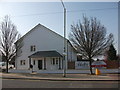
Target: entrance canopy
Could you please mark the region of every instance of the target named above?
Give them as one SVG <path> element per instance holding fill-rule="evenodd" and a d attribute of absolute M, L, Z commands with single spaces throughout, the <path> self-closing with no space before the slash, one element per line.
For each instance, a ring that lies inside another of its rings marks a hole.
<path fill-rule="evenodd" d="M 34 58 L 47 57 L 62 57 L 62 55 L 56 51 L 39 51 L 29 56 L 29 58 Z"/>

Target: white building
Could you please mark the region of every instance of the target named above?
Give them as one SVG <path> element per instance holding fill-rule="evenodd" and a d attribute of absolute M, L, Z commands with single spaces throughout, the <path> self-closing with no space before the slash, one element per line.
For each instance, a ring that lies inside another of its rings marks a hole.
<path fill-rule="evenodd" d="M 15 62 L 16 66 L 15 64 L 16 69 L 21 70 L 19 69 L 29 70 L 31 64 L 32 66 L 33 64 L 33 71 L 47 70 L 51 71 L 56 70 L 63 69 L 63 54 L 64 42 L 64 38 L 60 35 L 56 33 L 44 26 L 40 24 L 39 24 L 36 26 L 27 33 L 20 39 L 16 42 L 16 45 L 22 42 L 19 41 L 22 41 L 23 43 L 23 45 L 21 49 L 19 50 L 17 50 L 17 54 Z M 67 62 L 72 61 L 77 61 L 77 55 L 75 50 L 69 41 L 69 40 L 66 39 L 67 55 L 66 60 L 67 58 Z M 67 64 L 66 62 L 66 67 L 68 67 Z"/>

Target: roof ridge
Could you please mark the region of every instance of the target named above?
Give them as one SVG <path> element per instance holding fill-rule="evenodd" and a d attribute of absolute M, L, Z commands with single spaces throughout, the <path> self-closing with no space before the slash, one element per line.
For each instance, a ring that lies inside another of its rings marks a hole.
<path fill-rule="evenodd" d="M 36 25 L 25 34 L 19 39 L 14 43 L 16 43 L 21 39 L 25 37 L 27 35 L 34 30 L 35 30 L 36 27 L 40 25 L 41 26 L 42 26 L 47 29 L 47 30 L 52 32 L 56 34 L 57 35 L 58 35 L 63 38 L 65 38 L 63 36 L 54 31 L 40 23 L 39 23 Z M 67 37 L 66 40 L 68 40 Z"/>

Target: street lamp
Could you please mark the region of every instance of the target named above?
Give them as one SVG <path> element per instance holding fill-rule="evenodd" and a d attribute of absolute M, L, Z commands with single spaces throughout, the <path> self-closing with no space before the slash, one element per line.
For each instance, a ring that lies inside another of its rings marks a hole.
<path fill-rule="evenodd" d="M 64 51 L 63 55 L 64 57 L 63 56 L 64 63 L 63 76 L 64 77 L 66 77 L 66 55 L 67 57 L 66 52 L 66 9 L 64 4 L 62 0 L 61 1 L 62 5 L 64 9 Z"/>

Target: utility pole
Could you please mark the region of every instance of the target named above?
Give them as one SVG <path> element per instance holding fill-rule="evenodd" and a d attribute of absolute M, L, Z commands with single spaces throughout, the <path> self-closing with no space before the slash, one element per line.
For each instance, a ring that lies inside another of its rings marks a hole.
<path fill-rule="evenodd" d="M 62 0 L 61 1 L 62 5 L 64 9 L 64 54 L 63 52 L 64 58 L 63 56 L 64 63 L 63 64 L 64 66 L 63 69 L 64 67 L 63 72 L 63 77 L 66 77 L 66 55 L 67 57 L 66 48 L 66 9 L 64 4 Z"/>

